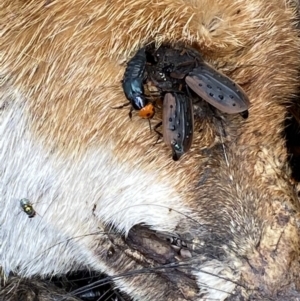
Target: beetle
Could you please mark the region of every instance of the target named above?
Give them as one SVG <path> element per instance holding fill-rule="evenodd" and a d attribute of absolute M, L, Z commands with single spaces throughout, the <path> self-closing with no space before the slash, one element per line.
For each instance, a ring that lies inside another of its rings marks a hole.
<path fill-rule="evenodd" d="M 33 218 L 36 214 L 36 212 L 33 207 L 31 202 L 28 199 L 24 198 L 20 200 L 20 205 L 24 212 L 27 214 L 29 218 Z"/>
<path fill-rule="evenodd" d="M 188 48 L 172 48 L 168 46 L 162 46 L 156 50 L 153 46 L 149 46 L 146 53 L 153 63 L 149 63 L 149 58 L 145 69 L 148 80 L 151 80 L 159 88 L 161 92 L 165 93 L 169 91 L 175 91 L 182 90 L 188 94 L 188 87 L 204 100 L 216 108 L 225 113 L 232 114 L 241 113 L 248 110 L 250 103 L 248 96 L 241 87 L 227 76 L 218 71 L 204 60 L 200 54 L 196 50 Z"/>
<path fill-rule="evenodd" d="M 242 113 L 248 110 L 249 104 L 249 100 L 246 94 L 240 86 L 232 81 L 229 77 L 219 72 L 203 60 L 199 65 L 190 72 L 185 78 L 187 85 L 198 95 L 203 99 L 221 111 L 229 114 Z"/>
<path fill-rule="evenodd" d="M 153 117 L 155 113 L 154 105 L 148 101 L 144 94 L 144 87 L 143 85 L 145 77 L 146 56 L 145 52 L 145 48 L 141 48 L 133 57 L 128 63 L 126 68 L 122 82 L 123 91 L 126 97 L 130 102 L 132 107 L 129 114 L 131 118 L 132 109 L 139 111 L 139 115 L 141 118 L 145 118 L 149 119 Z"/>
<path fill-rule="evenodd" d="M 224 113 L 233 114 L 244 112 L 248 110 L 250 102 L 248 96 L 239 85 L 207 63 L 196 50 L 187 48 L 182 50 L 165 46 L 155 49 L 153 45 L 149 45 L 140 49 L 127 64 L 122 83 L 123 90 L 126 97 L 130 102 L 133 109 L 139 111 L 139 116 L 143 118 L 152 118 L 155 113 L 154 106 L 147 98 L 144 93 L 144 84 L 149 79 L 164 92 L 168 92 L 174 90 L 174 86 L 179 85 L 184 86 L 185 84 L 199 96 L 206 101 Z M 161 77 L 161 82 L 158 78 Z"/>
<path fill-rule="evenodd" d="M 149 95 L 145 95 L 144 85 L 152 85 L 157 88 L 159 98 L 163 99 L 163 121 L 156 126 L 155 129 L 162 124 L 163 130 L 164 142 L 171 147 L 173 160 L 177 160 L 191 147 L 193 135 L 193 104 L 191 100 L 191 92 L 192 92 L 219 110 L 225 113 L 232 114 L 240 113 L 246 119 L 248 115 L 249 99 L 241 87 L 225 75 L 221 73 L 204 61 L 202 57 L 196 50 L 188 48 L 172 47 L 164 45 L 156 49 L 154 45 L 150 45 L 140 49 L 128 63 L 123 80 L 123 88 L 125 95 L 130 102 L 133 109 L 138 110 L 140 117 L 147 118 L 152 118 L 155 112 L 153 105 L 149 100 Z M 145 115 L 143 112 L 149 112 Z"/>
<path fill-rule="evenodd" d="M 183 93 L 166 93 L 163 103 L 163 118 L 162 122 L 163 130 L 163 139 L 166 145 L 170 146 L 172 150 L 172 157 L 174 161 L 179 160 L 182 155 L 189 150 L 192 144 L 193 139 L 194 125 L 194 119 L 192 99 Z"/>

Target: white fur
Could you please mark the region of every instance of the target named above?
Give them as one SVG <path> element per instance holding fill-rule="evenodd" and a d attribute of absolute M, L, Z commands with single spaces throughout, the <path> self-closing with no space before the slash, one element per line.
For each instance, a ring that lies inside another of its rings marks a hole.
<path fill-rule="evenodd" d="M 238 274 L 233 280 L 233 272 L 227 265 L 216 260 L 211 260 L 202 265 L 200 271 L 194 272 L 195 276 L 197 276 L 197 282 L 200 289 L 202 293 L 205 292 L 205 297 L 201 298 L 202 301 L 209 300 L 216 300 L 223 301 L 232 294 L 236 286 L 234 282 L 238 280 Z"/>
<path fill-rule="evenodd" d="M 0 145 L 0 176 L 1 180 L 0 185 L 1 210 L 0 221 L 1 226 L 0 237 L 1 245 L 0 254 L 0 263 L 6 272 L 16 271 L 27 276 L 38 274 L 44 274 L 64 272 L 83 264 L 89 264 L 88 258 L 92 258 L 88 246 L 95 240 L 95 236 L 80 237 L 97 231 L 102 224 L 109 223 L 114 225 L 120 232 L 127 233 L 133 225 L 143 223 L 149 225 L 153 228 L 162 231 L 172 231 L 183 216 L 175 211 L 185 214 L 189 214 L 189 210 L 184 208 L 179 196 L 172 189 L 170 183 L 157 181 L 155 172 L 151 174 L 126 164 L 121 164 L 112 156 L 113 142 L 101 145 L 96 149 L 88 149 L 78 163 L 54 150 L 46 152 L 43 147 L 42 142 L 36 139 L 30 130 L 31 126 L 24 104 L 25 100 L 17 93 L 12 93 L 8 98 L 14 98 L 1 114 L 0 136 L 1 140 Z M 21 198 L 28 198 L 32 203 L 38 215 L 31 219 L 23 212 L 19 202 Z M 100 263 L 101 268 L 107 271 L 107 267 Z M 68 241 L 73 236 L 79 238 Z M 95 203 L 96 211 L 92 212 Z M 168 208 L 174 208 L 170 213 Z"/>

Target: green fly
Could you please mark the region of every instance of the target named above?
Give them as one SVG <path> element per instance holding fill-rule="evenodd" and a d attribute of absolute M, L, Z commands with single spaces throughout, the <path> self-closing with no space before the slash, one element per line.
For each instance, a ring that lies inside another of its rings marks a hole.
<path fill-rule="evenodd" d="M 20 200 L 20 205 L 24 212 L 27 214 L 29 218 L 33 218 L 36 214 L 36 212 L 33 207 L 31 202 L 28 199 L 24 198 Z"/>

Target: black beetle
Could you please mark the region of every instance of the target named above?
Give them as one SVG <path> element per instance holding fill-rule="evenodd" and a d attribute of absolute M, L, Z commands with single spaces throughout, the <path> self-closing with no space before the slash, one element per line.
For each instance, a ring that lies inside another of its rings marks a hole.
<path fill-rule="evenodd" d="M 145 58 L 147 54 L 145 70 L 143 72 L 146 76 L 160 91 L 162 95 L 168 92 L 173 92 L 182 91 L 188 94 L 188 87 L 204 100 L 221 111 L 230 114 L 234 114 L 244 112 L 248 110 L 250 102 L 248 97 L 241 87 L 225 75 L 220 72 L 203 60 L 202 56 L 196 50 L 188 48 L 172 48 L 168 46 L 162 46 L 156 50 L 153 46 L 148 46 L 144 52 Z"/>
<path fill-rule="evenodd" d="M 154 114 L 154 107 L 145 94 L 144 89 L 144 85 L 150 83 L 156 87 L 160 96 L 163 100 L 163 134 L 165 143 L 171 146 L 174 160 L 178 160 L 182 154 L 188 151 L 192 143 L 193 131 L 193 105 L 191 100 L 189 88 L 198 96 L 216 108 L 225 113 L 232 114 L 240 113 L 245 118 L 247 118 L 250 102 L 246 94 L 239 85 L 204 61 L 202 57 L 196 50 L 188 48 L 177 48 L 164 45 L 155 50 L 154 45 L 150 45 L 139 50 L 136 54 L 128 63 L 123 80 L 123 90 L 133 109 L 138 110 L 141 118 L 152 118 Z"/>
<path fill-rule="evenodd" d="M 122 82 L 123 90 L 127 99 L 131 102 L 132 108 L 139 111 L 139 116 L 142 118 L 146 118 L 148 119 L 154 117 L 155 111 L 153 104 L 147 100 L 144 94 L 144 89 L 143 85 L 144 81 L 146 60 L 145 48 L 141 48 L 128 63 L 125 71 L 123 80 Z"/>

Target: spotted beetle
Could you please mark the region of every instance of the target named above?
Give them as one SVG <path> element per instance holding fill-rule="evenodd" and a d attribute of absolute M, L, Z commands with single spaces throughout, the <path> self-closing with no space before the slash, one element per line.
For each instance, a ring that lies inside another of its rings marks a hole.
<path fill-rule="evenodd" d="M 233 114 L 240 113 L 244 118 L 248 118 L 248 110 L 250 103 L 249 98 L 239 85 L 204 61 L 202 57 L 196 50 L 187 48 L 175 48 L 164 45 L 156 49 L 153 44 L 146 47 L 141 48 L 129 62 L 126 69 L 123 80 L 123 89 L 126 96 L 134 109 L 139 111 L 139 116 L 143 118 L 152 118 L 155 112 L 153 104 L 148 100 L 149 96 L 145 94 L 144 85 L 150 83 L 156 87 L 158 91 L 159 97 L 163 99 L 163 130 L 164 142 L 171 147 L 174 160 L 178 160 L 191 146 L 193 137 L 193 104 L 190 96 L 192 91 L 199 97 L 214 107 L 223 112 L 229 114 Z"/>
<path fill-rule="evenodd" d="M 163 130 L 163 138 L 165 143 L 171 147 L 172 151 L 172 157 L 174 161 L 179 160 L 182 155 L 189 150 L 192 144 L 193 139 L 194 125 L 194 118 L 192 100 L 186 95 L 182 93 L 166 93 L 163 103 L 163 118 L 162 122 Z"/>

